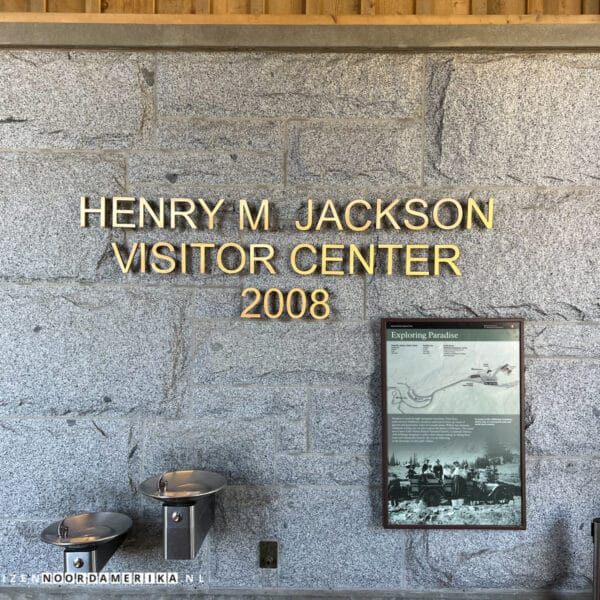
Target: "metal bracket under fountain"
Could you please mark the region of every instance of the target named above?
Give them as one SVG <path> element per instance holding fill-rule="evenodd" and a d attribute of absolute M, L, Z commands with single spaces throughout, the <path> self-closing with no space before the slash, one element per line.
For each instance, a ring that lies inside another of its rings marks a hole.
<path fill-rule="evenodd" d="M 59 546 L 64 548 L 64 573 L 97 573 L 104 567 L 121 544 L 132 525 L 132 520 L 128 516 L 121 513 L 109 512 L 99 512 L 95 513 L 86 513 L 69 516 L 46 527 L 40 536 L 44 542 Z"/>
<path fill-rule="evenodd" d="M 195 558 L 202 543 L 214 521 L 215 494 L 225 487 L 226 481 L 222 475 L 213 472 L 197 470 L 177 470 L 164 473 L 160 476 L 151 477 L 143 482 L 140 487 L 142 494 L 163 502 L 163 546 L 165 560 L 187 560 Z"/>

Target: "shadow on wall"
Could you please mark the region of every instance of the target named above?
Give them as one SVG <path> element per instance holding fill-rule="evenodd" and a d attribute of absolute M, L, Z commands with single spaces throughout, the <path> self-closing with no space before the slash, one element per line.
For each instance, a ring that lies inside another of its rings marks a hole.
<path fill-rule="evenodd" d="M 382 406 L 381 385 L 380 372 L 376 368 L 374 372 L 371 376 L 369 386 L 369 399 L 373 406 L 372 439 L 374 442 L 371 449 L 371 486 L 382 489 L 382 449 L 381 445 L 382 435 Z M 383 522 L 383 507 L 380 493 L 371 494 L 372 516 L 372 524 L 377 527 L 381 527 Z M 371 333 L 374 340 L 380 340 L 380 320 L 373 320 L 370 325 Z M 381 364 L 381 344 L 374 343 L 375 365 Z"/>
<path fill-rule="evenodd" d="M 569 535 L 569 529 L 567 519 L 560 518 L 555 521 L 554 527 L 552 529 L 555 533 L 555 537 L 548 543 L 546 555 L 546 560 L 548 565 L 554 564 L 554 568 L 550 571 L 556 573 L 554 579 L 548 582 L 547 587 L 550 590 L 564 589 L 569 587 L 569 572 L 572 571 L 571 565 L 572 557 L 572 545 Z M 559 600 L 564 599 L 564 595 L 558 592 L 548 591 L 548 600 Z"/>

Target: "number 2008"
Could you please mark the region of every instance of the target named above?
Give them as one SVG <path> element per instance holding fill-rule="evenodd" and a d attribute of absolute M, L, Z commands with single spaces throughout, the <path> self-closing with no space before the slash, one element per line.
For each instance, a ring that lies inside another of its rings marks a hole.
<path fill-rule="evenodd" d="M 299 319 L 309 316 L 314 319 L 319 320 L 327 319 L 332 311 L 329 305 L 329 291 L 320 288 L 309 292 L 299 288 L 294 288 L 287 292 L 274 288 L 267 289 L 264 293 L 256 288 L 250 287 L 242 291 L 242 298 L 249 298 L 250 304 L 241 311 L 241 318 L 256 319 L 266 318 L 271 319 L 277 319 L 287 316 L 293 319 Z"/>

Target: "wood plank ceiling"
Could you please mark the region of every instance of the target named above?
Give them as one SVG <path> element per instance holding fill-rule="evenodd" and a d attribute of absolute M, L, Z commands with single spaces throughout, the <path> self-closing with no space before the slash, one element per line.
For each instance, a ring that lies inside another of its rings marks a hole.
<path fill-rule="evenodd" d="M 396 18 L 407 15 L 446 15 L 450 16 L 483 15 L 599 15 L 599 0 L 0 0 L 0 12 L 38 13 L 41 21 L 52 13 L 65 13 L 131 15 L 154 15 L 236 15 L 236 23 L 241 15 L 248 15 L 248 22 L 260 15 L 285 15 L 287 22 L 301 24 L 310 16 L 328 15 L 339 16 L 389 17 Z"/>

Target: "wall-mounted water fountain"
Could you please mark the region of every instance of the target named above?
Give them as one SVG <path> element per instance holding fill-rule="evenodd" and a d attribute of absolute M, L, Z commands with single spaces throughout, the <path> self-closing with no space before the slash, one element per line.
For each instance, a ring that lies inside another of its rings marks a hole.
<path fill-rule="evenodd" d="M 44 542 L 59 546 L 64 548 L 64 573 L 92 573 L 101 571 L 125 538 L 132 525 L 132 520 L 125 514 L 113 512 L 99 512 L 95 513 L 86 513 L 69 516 L 46 527 L 40 536 Z"/>
<path fill-rule="evenodd" d="M 188 560 L 194 558 L 214 521 L 215 494 L 225 487 L 226 481 L 222 475 L 208 471 L 192 470 L 179 470 L 166 472 L 159 476 L 152 477 L 144 481 L 140 488 L 143 494 L 162 502 L 163 508 L 163 538 L 164 558 L 170 560 Z"/>

